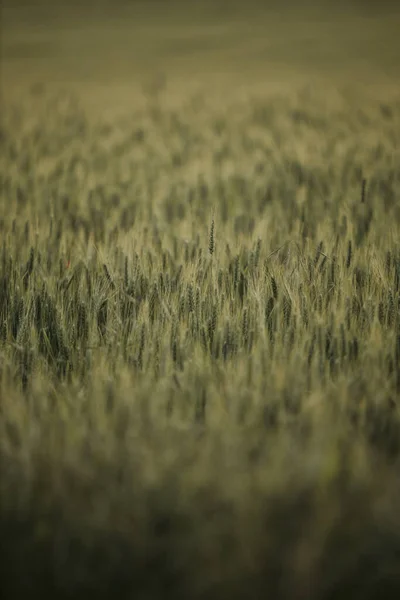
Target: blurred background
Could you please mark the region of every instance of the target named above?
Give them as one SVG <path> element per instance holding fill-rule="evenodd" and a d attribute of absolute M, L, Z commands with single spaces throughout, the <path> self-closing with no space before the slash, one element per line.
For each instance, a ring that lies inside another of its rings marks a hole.
<path fill-rule="evenodd" d="M 19 97 L 32 89 L 67 87 L 76 90 L 90 107 L 105 110 L 126 109 L 137 99 L 147 94 L 164 94 L 166 101 L 206 86 L 209 93 L 222 95 L 241 90 L 245 93 L 260 86 L 270 89 L 307 83 L 342 85 L 363 85 L 385 94 L 398 89 L 400 48 L 400 3 L 394 1 L 330 0 L 310 1 L 280 0 L 259 1 L 217 0 L 110 0 L 54 1 L 2 0 L 1 71 L 3 101 Z"/>

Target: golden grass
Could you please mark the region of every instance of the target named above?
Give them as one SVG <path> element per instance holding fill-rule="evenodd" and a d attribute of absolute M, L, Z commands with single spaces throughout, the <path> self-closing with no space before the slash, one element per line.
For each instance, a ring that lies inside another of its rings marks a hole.
<path fill-rule="evenodd" d="M 1 205 L 0 330 L 1 526 L 5 552 L 1 558 L 2 579 L 11 598 L 33 590 L 58 597 L 215 598 L 265 598 L 357 598 L 394 597 L 399 588 L 400 519 L 397 508 L 400 441 L 399 216 L 399 171 L 400 101 L 380 102 L 337 94 L 335 102 L 310 89 L 289 96 L 234 99 L 222 110 L 198 95 L 177 109 L 164 107 L 154 94 L 144 108 L 106 124 L 88 116 L 74 97 L 41 93 L 7 109 L 1 129 Z"/>

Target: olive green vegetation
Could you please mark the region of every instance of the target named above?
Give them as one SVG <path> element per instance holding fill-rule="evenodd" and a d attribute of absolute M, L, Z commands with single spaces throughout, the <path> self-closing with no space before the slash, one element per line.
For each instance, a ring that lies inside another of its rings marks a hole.
<path fill-rule="evenodd" d="M 400 404 L 400 169 L 400 101 L 377 102 L 338 94 L 335 103 L 311 89 L 276 98 L 257 96 L 219 108 L 199 94 L 178 108 L 165 108 L 150 91 L 146 106 L 108 123 L 89 118 L 74 96 L 52 96 L 35 87 L 30 98 L 8 107 L 1 126 L 0 372 L 1 532 L 0 578 L 7 598 L 36 593 L 56 598 L 275 598 L 340 599 L 395 598 L 400 592 Z"/>

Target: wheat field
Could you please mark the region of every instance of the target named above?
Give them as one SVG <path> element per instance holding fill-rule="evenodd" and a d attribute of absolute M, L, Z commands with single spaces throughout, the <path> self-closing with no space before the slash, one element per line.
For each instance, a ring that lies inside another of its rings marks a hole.
<path fill-rule="evenodd" d="M 176 72 L 139 79 L 141 92 L 122 93 L 121 84 L 110 85 L 121 105 L 110 112 L 110 95 L 94 108 L 100 84 L 68 81 L 43 85 L 43 74 L 54 68 L 46 51 L 32 62 L 16 57 L 17 37 L 11 6 L 4 70 L 7 85 L 0 129 L 0 461 L 0 580 L 6 599 L 40 594 L 55 598 L 216 599 L 303 599 L 312 600 L 397 598 L 400 591 L 400 401 L 400 95 L 392 85 L 391 93 L 343 83 L 344 79 L 295 81 L 287 70 L 287 84 L 268 91 L 257 67 L 252 86 L 215 89 L 204 74 L 191 86 Z M 75 72 L 76 65 L 66 50 L 64 68 Z"/>

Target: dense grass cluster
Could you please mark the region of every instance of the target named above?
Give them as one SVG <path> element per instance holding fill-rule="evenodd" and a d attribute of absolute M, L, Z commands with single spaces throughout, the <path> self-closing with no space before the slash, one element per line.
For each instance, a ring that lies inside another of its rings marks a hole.
<path fill-rule="evenodd" d="M 400 404 L 400 101 L 384 104 L 343 95 L 329 100 L 308 89 L 288 98 L 250 98 L 218 108 L 199 95 L 177 108 L 166 108 L 153 96 L 144 108 L 108 123 L 91 119 L 70 96 L 47 97 L 38 87 L 27 101 L 8 109 L 1 126 L 0 374 L 1 538 L 0 576 L 9 598 L 34 592 L 61 598 L 303 598 L 312 599 L 397 597 L 400 592 Z"/>

